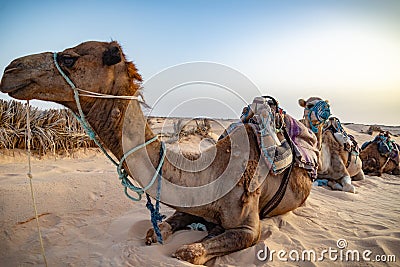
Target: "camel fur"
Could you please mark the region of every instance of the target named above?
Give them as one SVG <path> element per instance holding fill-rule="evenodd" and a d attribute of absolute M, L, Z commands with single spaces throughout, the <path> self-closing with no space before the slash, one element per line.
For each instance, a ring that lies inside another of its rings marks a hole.
<path fill-rule="evenodd" d="M 318 131 L 315 133 L 318 140 L 318 147 L 320 148 L 320 152 L 318 172 L 318 179 L 328 179 L 328 184 L 332 189 L 355 193 L 355 187 L 351 184 L 351 180 L 356 181 L 363 180 L 365 177 L 362 168 L 362 163 L 360 157 L 349 153 L 341 143 L 337 140 L 332 132 L 328 130 L 323 130 L 324 123 L 317 122 L 313 113 L 309 118 L 308 113 L 311 111 L 307 110 L 311 108 L 319 101 L 324 101 L 318 97 L 311 97 L 307 100 L 299 99 L 299 105 L 304 108 L 303 120 L 302 121 L 307 127 L 311 129 L 311 124 L 317 125 Z M 349 164 L 346 168 L 346 166 L 349 161 Z"/>
<path fill-rule="evenodd" d="M 223 172 L 227 165 L 233 148 L 231 141 L 238 136 L 248 143 L 247 148 L 239 142 L 235 145 L 240 152 L 248 149 L 248 157 L 244 159 L 243 172 L 237 183 L 227 194 L 211 203 L 193 207 L 170 206 L 177 212 L 160 225 L 164 241 L 172 234 L 193 222 L 203 222 L 208 226 L 209 236 L 197 242 L 180 247 L 174 254 L 176 258 L 195 264 L 203 264 L 212 258 L 250 247 L 258 242 L 260 235 L 260 212 L 275 193 L 280 184 L 283 175 L 268 175 L 253 192 L 249 190 L 249 185 L 254 178 L 260 160 L 260 152 L 253 131 L 247 126 L 244 130 L 220 140 L 215 146 L 211 147 L 216 153 L 215 159 L 207 168 L 196 173 L 191 173 L 177 168 L 167 157 L 162 167 L 163 179 L 174 184 L 185 186 L 196 186 L 209 183 Z M 133 96 L 139 94 L 140 83 L 142 79 L 134 64 L 126 59 L 118 42 L 106 42 L 88 41 L 58 53 L 57 61 L 63 70 L 75 84 L 79 88 L 98 93 Z M 138 100 L 93 98 L 81 95 L 80 100 L 86 119 L 104 145 L 117 159 L 121 159 L 124 153 L 122 141 L 123 131 L 127 131 L 128 136 L 125 142 L 133 147 L 143 143 L 155 136 L 142 113 Z M 24 100 L 36 99 L 60 103 L 77 114 L 78 110 L 73 95 L 73 91 L 57 70 L 53 61 L 53 53 L 45 52 L 15 59 L 6 67 L 0 86 L 0 90 L 14 98 Z M 312 183 L 306 171 L 294 166 L 289 179 L 289 184 L 281 202 L 268 216 L 279 215 L 295 209 L 304 203 L 310 193 Z M 155 141 L 132 156 L 131 161 L 124 165 L 129 175 L 142 184 L 146 184 L 143 177 L 152 176 L 159 161 L 161 141 Z M 154 232 L 149 229 L 145 242 L 150 243 L 155 242 Z M 124 120 L 128 120 L 130 127 L 123 128 Z M 155 196 L 154 185 L 149 191 L 150 195 Z M 174 197 L 180 198 L 180 192 L 174 192 Z M 317 143 L 316 138 L 310 141 L 315 147 Z M 161 195 L 161 202 L 168 196 Z M 135 168 L 128 168 L 131 163 Z M 175 152 L 167 151 L 171 155 Z"/>

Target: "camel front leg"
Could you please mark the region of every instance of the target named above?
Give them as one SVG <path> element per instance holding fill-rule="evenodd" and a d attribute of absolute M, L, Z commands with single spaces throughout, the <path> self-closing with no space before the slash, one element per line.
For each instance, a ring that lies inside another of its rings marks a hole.
<path fill-rule="evenodd" d="M 339 180 L 338 181 L 332 180 L 329 181 L 328 184 L 333 190 L 343 191 L 348 192 L 355 193 L 356 189 L 355 189 L 354 185 L 351 184 L 351 179 L 349 175 L 345 176 Z"/>
<path fill-rule="evenodd" d="M 239 250 L 247 248 L 253 245 L 258 241 L 260 234 L 260 228 L 240 227 L 242 228 L 229 229 L 217 236 L 206 240 L 202 242 L 195 243 L 183 246 L 176 251 L 173 256 L 181 260 L 187 261 L 193 264 L 203 264 L 213 258 L 218 256 L 222 256 Z"/>
<path fill-rule="evenodd" d="M 234 211 L 231 209 L 227 209 L 220 215 L 221 221 L 226 223 L 221 225 L 216 225 L 208 232 L 217 236 L 208 236 L 200 241 L 187 245 L 182 246 L 175 252 L 173 256 L 181 260 L 187 261 L 194 264 L 203 264 L 215 257 L 224 255 L 247 248 L 255 244 L 259 240 L 260 234 L 260 220 L 258 212 L 258 205 L 254 204 L 259 200 L 255 194 L 254 197 L 248 199 L 249 202 L 241 208 Z M 231 218 L 236 218 L 236 220 L 232 220 Z"/>
<path fill-rule="evenodd" d="M 328 182 L 328 186 L 332 188 L 334 190 L 343 191 L 343 186 L 338 182 L 334 180 L 329 180 Z"/>
<path fill-rule="evenodd" d="M 195 243 L 200 243 L 217 236 L 225 232 L 225 230 L 222 226 L 214 224 L 214 225 L 209 228 L 207 225 L 208 234 L 207 236 L 200 240 Z"/>

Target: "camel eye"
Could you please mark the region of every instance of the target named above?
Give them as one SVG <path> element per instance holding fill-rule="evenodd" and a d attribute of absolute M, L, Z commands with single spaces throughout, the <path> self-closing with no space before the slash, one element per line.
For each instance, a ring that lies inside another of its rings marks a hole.
<path fill-rule="evenodd" d="M 68 56 L 63 56 L 62 59 L 63 65 L 64 65 L 69 68 L 73 66 L 76 60 L 76 58 Z"/>

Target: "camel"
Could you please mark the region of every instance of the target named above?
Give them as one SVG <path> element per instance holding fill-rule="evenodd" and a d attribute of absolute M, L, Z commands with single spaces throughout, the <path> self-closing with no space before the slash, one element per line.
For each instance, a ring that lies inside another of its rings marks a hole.
<path fill-rule="evenodd" d="M 208 149 L 202 154 L 216 153 L 213 161 L 205 168 L 197 172 L 193 172 L 177 168 L 174 162 L 179 155 L 167 148 L 165 160 L 161 168 L 162 174 L 162 186 L 160 202 L 175 209 L 175 213 L 159 225 L 164 241 L 175 232 L 194 222 L 205 222 L 209 234 L 204 239 L 178 248 L 173 256 L 181 260 L 196 264 L 203 264 L 213 258 L 250 247 L 256 244 L 260 237 L 260 219 L 286 213 L 302 205 L 310 194 L 312 181 L 307 170 L 296 165 L 292 166 L 290 173 L 286 172 L 276 175 L 260 171 L 260 152 L 254 131 L 249 126 L 245 125 Z M 79 105 L 87 121 L 103 145 L 120 161 L 124 155 L 124 146 L 136 147 L 150 140 L 156 140 L 131 155 L 123 165 L 129 176 L 142 185 L 146 184 L 161 161 L 160 154 L 163 144 L 156 138 L 142 112 L 138 99 L 128 100 L 121 96 L 137 96 L 140 92 L 142 78 L 134 64 L 126 59 L 120 45 L 116 41 L 108 42 L 88 41 L 58 53 L 47 52 L 30 55 L 13 60 L 6 68 L 0 84 L 0 91 L 20 100 L 36 99 L 58 103 L 72 110 L 75 114 L 79 114 Z M 234 162 L 234 171 L 228 172 L 228 177 L 235 182 L 230 190 L 212 202 L 195 205 L 185 202 L 198 201 L 214 194 L 193 195 L 183 201 L 181 191 L 167 192 L 167 185 L 185 188 L 208 185 L 228 169 L 230 160 Z M 280 202 L 267 212 L 268 205 L 280 186 L 284 175 L 288 174 L 288 185 Z M 79 90 L 86 90 L 79 97 L 80 105 L 75 100 L 72 86 L 61 74 L 61 70 Z M 148 244 L 155 243 L 157 239 L 154 229 L 150 229 L 144 242 Z M 106 98 L 91 98 L 89 93 L 104 94 L 122 97 Z M 317 141 L 313 135 L 305 142 L 316 149 Z M 158 198 L 156 186 L 152 186 L 147 192 L 154 198 Z M 172 203 L 174 199 L 185 203 L 181 205 Z M 128 121 L 128 127 L 124 127 L 124 121 Z"/>
<path fill-rule="evenodd" d="M 394 142 L 392 145 L 391 151 L 386 151 L 386 154 L 381 153 L 379 150 L 379 145 L 378 143 L 379 139 L 384 138 L 385 140 L 390 139 L 390 132 L 382 132 L 377 135 L 373 141 L 367 142 L 363 144 L 362 149 L 360 153 L 360 157 L 362 161 L 362 167 L 365 173 L 372 175 L 380 176 L 384 173 L 398 175 L 400 174 L 399 159 L 399 154 L 400 146 Z"/>
<path fill-rule="evenodd" d="M 330 111 L 322 118 L 316 115 L 317 110 L 313 109 L 318 105 L 320 106 L 329 105 L 327 100 L 325 101 L 318 97 L 311 97 L 307 100 L 299 99 L 299 105 L 304 108 L 303 118 L 302 122 L 316 134 L 318 141 L 318 146 L 321 152 L 319 159 L 318 176 L 319 179 L 328 179 L 328 184 L 332 189 L 355 193 L 355 187 L 351 183 L 351 181 L 359 181 L 365 178 L 363 173 L 361 160 L 357 153 L 352 153 L 353 149 L 346 149 L 346 145 L 351 148 L 352 144 L 346 144 L 347 142 L 343 141 L 343 135 L 337 135 L 330 130 L 327 124 L 331 124 L 335 122 L 335 120 L 327 120 L 330 115 Z M 353 147 L 357 146 L 355 143 Z"/>

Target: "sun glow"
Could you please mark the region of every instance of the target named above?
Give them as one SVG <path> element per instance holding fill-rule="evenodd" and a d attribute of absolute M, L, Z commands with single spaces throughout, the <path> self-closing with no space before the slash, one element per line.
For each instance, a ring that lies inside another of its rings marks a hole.
<path fill-rule="evenodd" d="M 267 77 L 271 82 L 304 88 L 313 87 L 340 90 L 390 89 L 400 87 L 400 41 L 389 38 L 378 32 L 367 32 L 347 27 L 336 27 L 325 29 L 307 29 L 284 36 L 279 40 L 265 40 L 264 56 L 262 61 L 263 67 L 258 68 L 260 76 Z"/>
<path fill-rule="evenodd" d="M 247 44 L 247 50 L 252 52 L 255 56 L 237 59 L 246 64 L 242 71 L 250 76 L 263 92 L 272 94 L 281 99 L 290 113 L 301 115 L 298 110 L 297 99 L 301 97 L 318 96 L 328 99 L 334 103 L 333 107 L 336 115 L 348 122 L 353 121 L 367 123 L 384 123 L 392 125 L 399 125 L 400 121 L 397 116 L 400 112 L 400 107 L 397 102 L 400 97 L 400 34 L 394 34 L 375 25 L 369 25 L 346 21 L 341 23 L 337 23 L 316 25 L 312 23 L 291 28 L 285 31 L 278 31 L 262 37 L 256 37 Z M 371 106 L 383 106 L 386 114 L 383 119 L 381 112 L 372 112 Z"/>

